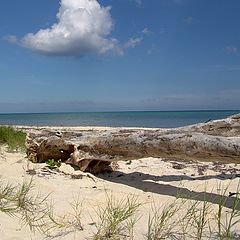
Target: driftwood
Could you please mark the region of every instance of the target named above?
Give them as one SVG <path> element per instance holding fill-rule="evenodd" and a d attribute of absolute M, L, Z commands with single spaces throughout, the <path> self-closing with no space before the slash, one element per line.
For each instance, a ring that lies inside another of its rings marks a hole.
<path fill-rule="evenodd" d="M 46 127 L 36 128 L 25 128 L 28 134 L 26 143 L 28 159 L 34 162 L 42 162 L 51 159 L 59 160 L 77 166 L 83 171 L 88 171 L 94 173 L 110 170 L 118 160 L 131 160 L 146 157 L 157 157 L 181 159 L 187 159 L 203 161 L 216 161 L 228 163 L 240 163 L 240 114 L 228 118 L 179 128 L 169 129 L 144 129 L 122 128 L 91 128 L 87 129 L 74 127 L 69 128 L 65 127 L 55 128 Z"/>

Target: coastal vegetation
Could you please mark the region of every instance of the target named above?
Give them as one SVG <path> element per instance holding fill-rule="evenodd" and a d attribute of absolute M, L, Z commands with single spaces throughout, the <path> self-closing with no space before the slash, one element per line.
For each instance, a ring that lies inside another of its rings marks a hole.
<path fill-rule="evenodd" d="M 226 194 L 229 188 L 221 189 L 221 197 L 217 200 L 217 204 L 210 203 L 206 197 L 203 201 L 195 199 L 189 199 L 178 196 L 171 202 L 158 206 L 154 204 L 150 211 L 147 226 L 142 226 L 141 229 L 147 228 L 147 233 L 141 237 L 147 240 L 174 239 L 195 239 L 199 240 L 206 239 L 216 239 L 223 240 L 240 239 L 239 229 L 240 225 L 240 201 L 238 189 L 230 207 L 225 207 L 226 202 L 229 198 Z M 17 185 L 7 183 L 1 179 L 0 186 L 0 212 L 19 219 L 23 225 L 28 225 L 31 231 L 39 231 L 47 236 L 59 236 L 67 232 L 76 231 L 82 231 L 87 227 L 82 222 L 83 216 L 82 212 L 83 206 L 81 202 L 77 199 L 70 203 L 72 212 L 63 216 L 55 214 L 54 204 L 50 202 L 49 195 L 44 196 L 38 192 L 34 191 L 34 185 L 32 180 Z M 146 203 L 139 203 L 135 196 L 128 196 L 122 199 L 117 199 L 112 196 L 106 195 L 106 202 L 103 207 L 98 206 L 95 211 L 97 219 L 93 219 L 96 230 L 93 236 L 87 239 L 100 240 L 131 240 L 135 239 L 136 230 L 135 225 L 142 218 L 140 208 Z"/>
<path fill-rule="evenodd" d="M 94 236 L 93 240 L 118 239 L 123 239 L 127 237 L 127 239 L 134 239 L 134 227 L 138 220 L 138 217 L 135 216 L 138 209 L 141 205 L 138 201 L 136 197 L 131 197 L 127 196 L 126 198 L 122 199 L 117 199 L 112 196 L 107 196 L 107 203 L 105 208 L 99 208 L 97 213 L 98 217 L 97 230 L 96 234 Z"/>
<path fill-rule="evenodd" d="M 240 224 L 240 200 L 238 196 L 239 192 L 238 191 L 237 196 L 233 201 L 232 205 L 229 209 L 224 207 L 228 198 L 229 197 L 223 195 L 218 199 L 216 204 L 210 203 L 205 196 L 203 202 L 196 199 L 191 199 L 178 198 L 174 201 L 157 209 L 154 207 L 150 216 L 148 224 L 147 240 L 172 239 L 193 239 L 200 240 L 204 239 L 221 240 L 227 240 L 240 239 L 240 234 L 239 230 Z M 222 193 L 226 193 L 227 189 L 223 189 Z"/>
<path fill-rule="evenodd" d="M 61 166 L 61 160 L 48 159 L 48 160 L 44 162 L 48 165 L 46 166 L 50 168 L 50 169 L 54 169 L 55 168 Z"/>
<path fill-rule="evenodd" d="M 21 130 L 19 130 L 11 126 L 0 126 L 0 144 L 6 144 L 9 148 L 11 150 L 23 150 L 25 149 L 25 145 L 26 133 L 25 133 Z"/>
<path fill-rule="evenodd" d="M 51 195 L 44 195 L 40 193 L 35 191 L 35 186 L 32 179 L 30 181 L 26 181 L 21 184 L 10 184 L 2 179 L 0 182 L 0 213 L 4 213 L 10 216 L 10 217 L 14 217 L 20 220 L 21 226 L 28 226 L 30 230 L 34 232 L 38 231 L 42 233 L 47 236 L 54 235 L 57 231 L 57 233 L 71 229 L 82 230 L 81 219 L 81 204 L 76 200 L 70 203 L 72 212 L 63 216 L 58 216 L 55 212 L 54 205 L 51 201 L 49 197 Z"/>

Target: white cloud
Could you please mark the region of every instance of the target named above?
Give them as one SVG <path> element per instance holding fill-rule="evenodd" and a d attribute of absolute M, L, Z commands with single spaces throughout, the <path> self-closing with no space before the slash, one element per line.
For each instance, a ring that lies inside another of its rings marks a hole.
<path fill-rule="evenodd" d="M 139 44 L 142 42 L 143 38 L 130 38 L 125 45 L 125 48 L 134 48 Z"/>
<path fill-rule="evenodd" d="M 112 50 L 120 54 L 123 52 L 118 46 L 118 41 L 113 38 L 108 38 L 113 28 L 113 21 L 110 14 L 110 7 L 104 7 L 99 4 L 97 0 L 61 0 L 61 5 L 57 14 L 58 22 L 46 29 L 41 29 L 36 33 L 29 33 L 21 39 L 22 46 L 45 55 L 71 55 L 69 56 L 83 55 L 89 52 L 93 52 L 102 54 Z"/>

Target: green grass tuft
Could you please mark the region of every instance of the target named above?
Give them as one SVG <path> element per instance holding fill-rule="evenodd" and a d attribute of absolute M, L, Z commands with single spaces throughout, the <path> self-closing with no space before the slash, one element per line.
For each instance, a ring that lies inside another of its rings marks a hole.
<path fill-rule="evenodd" d="M 49 199 L 49 195 L 43 195 L 36 191 L 35 187 L 32 180 L 23 182 L 22 184 L 11 184 L 5 181 L 0 179 L 0 214 L 3 213 L 15 218 L 19 219 L 22 226 L 28 226 L 32 232 L 38 231 L 42 233 L 46 236 L 52 237 L 64 234 L 65 231 L 79 231 L 83 230 L 81 221 L 82 205 L 79 200 L 76 200 L 69 204 L 71 204 L 72 211 L 68 214 L 61 216 L 55 214 L 54 204 Z"/>
<path fill-rule="evenodd" d="M 0 144 L 7 144 L 10 150 L 23 150 L 25 149 L 25 145 L 26 133 L 20 130 L 18 130 L 11 126 L 0 126 Z"/>
<path fill-rule="evenodd" d="M 97 232 L 92 239 L 97 240 L 117 240 L 126 239 L 133 240 L 133 232 L 134 226 L 138 220 L 135 215 L 137 211 L 141 204 L 138 203 L 136 198 L 127 196 L 126 198 L 120 200 L 116 200 L 115 198 L 107 196 L 107 207 L 99 209 L 98 215 L 99 219 L 99 223 L 97 225 Z"/>
<path fill-rule="evenodd" d="M 47 167 L 51 168 L 49 169 L 54 169 L 54 168 L 62 166 L 61 165 L 61 160 L 48 159 L 45 163 L 47 164 Z"/>
<path fill-rule="evenodd" d="M 47 201 L 48 195 L 43 197 L 38 194 L 32 192 L 34 187 L 31 179 L 29 182 L 24 182 L 21 184 L 15 185 L 7 183 L 0 179 L 0 212 L 13 216 L 18 217 L 21 221 L 22 225 L 28 225 L 31 230 L 37 230 L 41 229 L 45 222 L 48 217 L 49 213 Z"/>

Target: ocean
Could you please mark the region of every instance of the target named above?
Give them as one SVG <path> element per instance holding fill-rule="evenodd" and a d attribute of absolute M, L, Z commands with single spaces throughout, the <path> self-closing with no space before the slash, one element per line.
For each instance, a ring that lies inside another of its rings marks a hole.
<path fill-rule="evenodd" d="M 101 126 L 124 127 L 143 127 L 164 128 L 177 127 L 203 122 L 205 122 L 209 120 L 220 119 L 240 112 L 240 111 L 233 110 L 231 111 L 140 111 L 118 112 L 90 112 L 68 113 L 32 113 L 4 114 L 0 114 L 0 125 L 25 125 L 48 126 Z"/>

